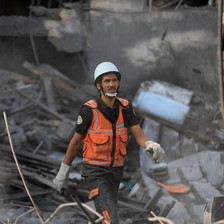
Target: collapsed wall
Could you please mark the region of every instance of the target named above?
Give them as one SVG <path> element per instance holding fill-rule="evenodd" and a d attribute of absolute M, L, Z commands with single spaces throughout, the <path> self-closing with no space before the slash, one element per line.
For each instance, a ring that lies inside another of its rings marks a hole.
<path fill-rule="evenodd" d="M 61 8 L 54 9 L 45 7 L 33 6 L 31 15 L 21 16 L 0 16 L 0 27 L 1 31 L 0 38 L 1 53 L 0 67 L 7 69 L 15 68 L 20 73 L 22 70 L 21 65 L 23 61 L 30 60 L 31 63 L 36 63 L 38 55 L 39 62 L 51 64 L 69 77 L 81 83 L 91 83 L 94 69 L 99 62 L 106 61 L 111 61 L 115 63 L 122 73 L 121 94 L 124 95 L 128 93 L 133 97 L 133 91 L 136 91 L 142 81 L 156 79 L 170 82 L 192 90 L 209 91 L 216 96 L 218 95 L 217 48 L 217 6 L 191 7 L 187 4 L 183 4 L 177 8 L 177 4 L 165 9 L 147 5 L 145 1 L 141 1 L 137 4 L 132 1 L 122 5 L 115 1 L 98 1 L 94 0 L 87 4 L 85 0 L 82 6 L 76 2 L 64 4 Z"/>

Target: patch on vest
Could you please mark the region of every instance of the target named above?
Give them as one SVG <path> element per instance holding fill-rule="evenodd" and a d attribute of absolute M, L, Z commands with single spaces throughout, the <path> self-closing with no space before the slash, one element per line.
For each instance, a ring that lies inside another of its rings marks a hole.
<path fill-rule="evenodd" d="M 83 120 L 81 116 L 79 115 L 77 119 L 77 125 L 80 125 L 81 124 Z"/>

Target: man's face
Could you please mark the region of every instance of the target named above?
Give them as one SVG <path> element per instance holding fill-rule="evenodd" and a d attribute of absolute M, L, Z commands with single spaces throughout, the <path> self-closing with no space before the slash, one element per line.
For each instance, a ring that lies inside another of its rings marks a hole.
<path fill-rule="evenodd" d="M 103 75 L 101 83 L 103 90 L 107 93 L 117 93 L 119 86 L 120 82 L 117 77 L 117 74 L 115 73 L 109 73 L 104 75 Z M 97 87 L 100 91 L 100 86 L 98 82 L 97 85 Z"/>

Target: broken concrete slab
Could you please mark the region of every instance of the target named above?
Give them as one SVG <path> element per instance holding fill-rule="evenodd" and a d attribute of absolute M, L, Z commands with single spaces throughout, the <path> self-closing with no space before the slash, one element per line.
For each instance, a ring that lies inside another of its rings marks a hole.
<path fill-rule="evenodd" d="M 212 151 L 205 153 L 204 153 L 200 163 L 201 166 L 203 171 L 205 174 L 208 180 L 212 185 L 217 186 L 222 184 L 224 179 L 224 166 L 222 162 L 221 161 L 221 157 L 223 156 L 223 152 L 219 152 Z"/>
<path fill-rule="evenodd" d="M 11 136 L 13 141 L 13 143 L 15 147 L 19 147 L 26 143 L 27 139 L 25 133 L 24 135 L 24 131 L 23 128 L 22 128 L 18 126 L 13 126 L 12 131 L 13 132 Z"/>
<path fill-rule="evenodd" d="M 152 195 L 153 195 L 158 191 L 160 187 L 157 185 L 156 181 L 151 178 L 146 174 L 144 172 L 142 168 L 141 170 L 141 175 L 144 182 L 148 190 L 149 195 L 152 197 Z M 168 193 L 164 190 L 163 191 L 164 193 Z"/>
<path fill-rule="evenodd" d="M 144 175 L 148 175 L 149 176 L 151 166 L 152 167 L 154 163 L 154 162 L 151 157 L 145 150 L 146 149 L 140 148 L 139 156 L 140 160 L 140 163 L 141 169 L 144 173 Z"/>
<path fill-rule="evenodd" d="M 43 81 L 45 92 L 46 97 L 47 101 L 47 104 L 50 110 L 55 111 L 56 111 L 56 108 L 54 96 L 54 91 L 52 83 L 52 81 L 51 77 L 43 77 Z"/>
<path fill-rule="evenodd" d="M 194 140 L 193 138 L 183 138 L 183 140 L 180 146 L 180 150 L 183 157 L 194 154 L 198 151 L 197 146 L 197 145 Z"/>
<path fill-rule="evenodd" d="M 169 179 L 168 168 L 166 163 L 162 162 L 161 163 L 157 163 L 153 164 L 153 165 L 150 169 L 148 175 L 154 179 L 156 181 L 160 181 L 158 182 L 163 181 Z"/>
<path fill-rule="evenodd" d="M 152 141 L 158 142 L 159 138 L 160 130 L 160 123 L 157 122 L 150 119 L 146 117 L 144 117 L 144 122 L 142 128 L 143 132 L 147 134 Z M 140 152 L 139 152 L 141 168 L 142 168 L 145 174 L 149 174 L 149 171 L 152 166 L 154 163 L 154 162 L 151 157 L 151 156 L 148 155 L 142 147 L 140 147 Z"/>
<path fill-rule="evenodd" d="M 151 138 L 150 139 L 153 141 L 157 142 L 159 141 L 160 129 L 161 125 L 160 123 L 146 117 L 144 117 L 144 122 L 142 128 L 143 132 L 148 134 L 147 135 Z"/>
<path fill-rule="evenodd" d="M 60 12 L 61 21 L 57 21 L 53 20 L 44 21 L 44 25 L 45 27 L 48 31 L 48 40 L 56 47 L 58 51 L 64 51 L 70 53 L 79 52 L 83 50 L 84 48 L 85 37 L 84 34 L 84 28 L 82 24 L 80 16 L 77 10 L 73 10 L 63 9 Z"/>
<path fill-rule="evenodd" d="M 35 142 L 37 144 L 38 144 L 43 141 L 43 145 L 47 150 L 51 150 L 52 148 L 53 142 L 49 140 L 55 139 L 54 138 L 56 137 L 57 139 L 57 137 L 53 131 L 51 129 L 38 126 L 34 126 L 36 127 L 32 129 L 34 130 L 29 131 L 26 133 L 27 139 L 28 141 Z"/>
<path fill-rule="evenodd" d="M 205 203 L 207 199 L 211 199 L 215 196 L 217 196 L 221 195 L 221 193 L 205 179 L 203 180 L 205 181 L 199 180 L 201 181 L 192 181 L 191 184 L 197 194 L 201 198 L 202 202 L 204 202 Z"/>
<path fill-rule="evenodd" d="M 192 214 L 192 218 L 197 219 L 201 221 L 202 219 L 203 211 L 204 213 L 205 204 L 196 204 L 192 203 L 190 207 L 189 205 L 189 209 L 191 216 Z"/>
<path fill-rule="evenodd" d="M 180 198 L 181 196 L 181 201 L 183 201 L 190 204 L 195 203 L 196 200 L 197 202 L 197 199 L 195 195 L 193 194 L 195 193 L 190 192 L 189 193 L 181 195 Z"/>
<path fill-rule="evenodd" d="M 176 148 L 176 143 L 178 142 L 180 134 L 176 131 L 168 127 L 164 126 L 162 126 L 160 130 L 160 144 L 165 151 L 166 153 L 166 162 L 169 161 L 170 161 L 177 157 Z"/>
<path fill-rule="evenodd" d="M 189 167 L 184 167 L 184 166 L 179 168 L 183 178 L 188 182 L 188 183 L 192 181 L 196 181 L 202 179 L 203 179 L 203 174 L 202 176 L 201 168 L 199 163 L 194 163 L 193 166 Z"/>
<path fill-rule="evenodd" d="M 170 195 L 166 195 L 168 196 L 163 196 L 158 203 L 161 206 L 163 206 L 173 200 L 177 202 L 175 204 L 174 206 L 170 212 L 167 217 L 168 218 L 174 222 L 176 224 L 185 224 L 185 220 L 191 219 L 191 216 L 188 211 L 185 207 L 185 204 L 180 202 Z"/>
<path fill-rule="evenodd" d="M 23 36 L 29 36 L 30 34 L 29 26 L 28 25 L 29 23 L 32 24 L 32 35 L 35 36 L 41 37 L 42 36 L 46 37 L 47 35 L 47 31 L 44 27 L 43 21 L 39 20 L 35 18 L 31 18 L 23 16 L 7 16 L 9 17 L 4 16 L 0 16 L 0 22 L 1 36 L 9 37 L 10 36 L 14 37 Z"/>
<path fill-rule="evenodd" d="M 145 189 L 140 183 L 136 183 L 131 190 L 128 195 L 128 197 L 135 197 L 138 201 L 142 201 L 143 202 L 146 198 L 147 191 Z"/>
<path fill-rule="evenodd" d="M 75 125 L 73 125 L 65 121 L 62 121 L 58 128 L 57 129 L 56 133 L 60 138 L 61 139 L 66 142 L 70 142 L 69 141 L 74 133 L 75 129 Z"/>
<path fill-rule="evenodd" d="M 223 168 L 219 168 L 224 166 L 219 162 L 220 160 L 220 155 L 224 153 L 220 152 L 212 151 L 204 151 L 206 152 L 201 152 L 176 160 L 173 161 L 168 163 L 168 170 L 170 178 L 171 179 L 165 182 L 168 184 L 181 183 L 181 178 L 178 172 L 176 171 L 181 167 L 185 167 L 189 168 L 194 166 L 195 163 L 199 163 L 201 168 L 202 168 L 202 173 L 204 178 L 208 178 L 210 180 L 214 183 L 222 182 L 223 180 Z M 210 164 L 214 164 L 211 166 L 215 167 L 217 176 L 216 174 L 215 176 L 214 173 L 213 169 L 210 165 Z M 190 178 L 197 178 L 198 174 L 196 174 L 196 176 Z M 218 164 L 216 167 L 216 163 Z M 179 179 L 179 182 L 175 182 L 178 181 Z"/>

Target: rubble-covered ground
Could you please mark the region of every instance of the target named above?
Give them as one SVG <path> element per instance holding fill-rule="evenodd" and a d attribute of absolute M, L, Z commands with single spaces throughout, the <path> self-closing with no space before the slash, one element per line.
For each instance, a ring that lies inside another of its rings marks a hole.
<path fill-rule="evenodd" d="M 49 223 L 88 223 L 86 215 L 81 209 L 79 205 L 65 207 L 66 203 L 75 203 L 80 202 L 89 208 L 94 208 L 92 201 L 88 201 L 88 191 L 80 175 L 81 163 L 81 152 L 74 162 L 67 190 L 63 194 L 59 194 L 52 188 L 52 180 L 55 176 L 62 161 L 70 139 L 74 131 L 76 117 L 80 107 L 86 100 L 96 97 L 97 93 L 93 85 L 81 86 L 68 78 L 48 65 L 41 65 L 39 70 L 29 62 L 23 62 L 24 74 L 17 74 L 12 71 L 0 70 L 1 76 L 0 93 L 0 110 L 2 114 L 0 121 L 0 167 L 0 223 L 42 223 L 35 211 L 22 182 L 10 146 L 3 113 L 5 112 L 15 152 L 26 183 L 32 197 L 41 215 L 45 221 L 50 217 L 58 206 L 63 206 L 49 221 Z M 166 157 L 162 169 L 152 169 L 154 164 L 141 148 L 139 148 L 134 139 L 130 136 L 123 180 L 120 187 L 119 210 L 121 223 L 150 223 L 147 219 L 156 215 L 166 217 L 178 224 L 195 224 L 203 223 L 203 215 L 207 200 L 211 200 L 216 196 L 222 195 L 224 190 L 223 185 L 223 154 L 224 132 L 219 101 L 208 94 L 194 92 L 190 105 L 190 109 L 183 126 L 170 125 L 160 120 L 154 120 L 142 114 L 138 114 L 141 125 L 146 133 L 160 143 L 166 152 Z M 92 218 L 96 216 L 87 209 L 89 214 Z M 165 187 L 161 187 L 157 182 L 164 183 Z M 130 100 L 135 96 L 129 96 Z M 171 187 L 166 190 L 166 186 Z"/>

